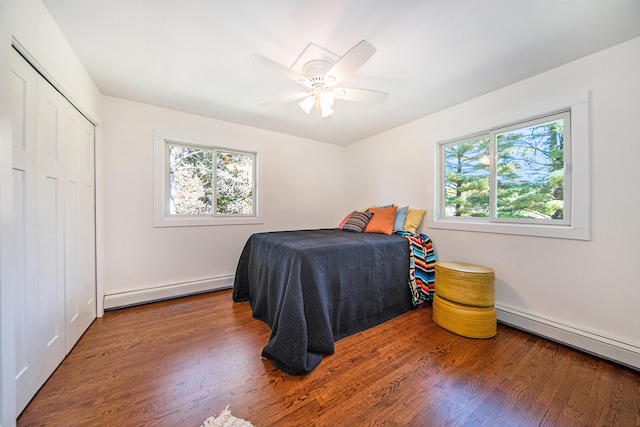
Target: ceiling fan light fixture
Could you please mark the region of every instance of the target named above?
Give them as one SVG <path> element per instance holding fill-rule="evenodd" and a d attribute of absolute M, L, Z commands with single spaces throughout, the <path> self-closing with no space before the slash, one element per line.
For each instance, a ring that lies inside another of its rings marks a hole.
<path fill-rule="evenodd" d="M 330 117 L 333 113 L 334 112 L 332 108 L 329 106 L 324 106 L 321 104 L 320 108 L 321 112 L 321 116 L 322 118 L 326 118 Z"/>
<path fill-rule="evenodd" d="M 320 105 L 321 118 L 327 118 L 333 114 L 333 109 L 331 108 L 334 103 L 334 97 L 332 93 L 326 91 L 319 94 L 318 97 L 318 101 Z"/>
<path fill-rule="evenodd" d="M 300 102 L 299 103 L 300 106 L 305 113 L 309 114 L 315 103 L 315 97 L 313 96 L 308 96 Z"/>
<path fill-rule="evenodd" d="M 319 96 L 319 98 L 321 105 L 327 107 L 331 107 L 334 103 L 334 97 L 332 93 L 327 91 L 324 91 L 326 92 L 322 92 Z"/>

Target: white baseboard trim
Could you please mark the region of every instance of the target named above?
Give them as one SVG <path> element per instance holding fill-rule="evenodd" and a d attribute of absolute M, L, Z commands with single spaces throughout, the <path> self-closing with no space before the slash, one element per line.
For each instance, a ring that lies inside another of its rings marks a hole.
<path fill-rule="evenodd" d="M 224 277 L 213 278 L 196 281 L 173 284 L 144 289 L 104 295 L 104 310 L 120 308 L 184 296 L 216 290 L 223 289 L 232 288 L 233 284 L 234 276 L 222 276 Z"/>
<path fill-rule="evenodd" d="M 504 306 L 495 303 L 498 320 L 501 322 L 534 334 L 539 335 L 566 345 L 627 366 L 637 370 L 640 369 L 640 347 L 636 345 L 613 338 L 600 335 L 571 326 L 560 323 Z"/>

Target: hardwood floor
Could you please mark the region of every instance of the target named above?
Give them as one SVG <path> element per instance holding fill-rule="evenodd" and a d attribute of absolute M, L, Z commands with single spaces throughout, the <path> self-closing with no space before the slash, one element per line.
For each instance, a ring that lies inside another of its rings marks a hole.
<path fill-rule="evenodd" d="M 252 422 L 256 427 L 285 426 L 640 426 L 640 373 L 500 324 L 496 338 L 485 340 L 466 339 L 443 330 L 432 322 L 430 306 L 421 306 L 379 326 L 339 341 L 334 355 L 326 357 L 317 369 L 305 376 L 289 376 L 259 357 L 271 331 L 265 324 L 252 318 L 248 303 L 232 303 L 230 290 L 226 290 L 108 312 L 96 320 L 18 419 L 18 426 L 200 426 L 207 417 L 217 414 L 229 404 L 234 415 Z"/>

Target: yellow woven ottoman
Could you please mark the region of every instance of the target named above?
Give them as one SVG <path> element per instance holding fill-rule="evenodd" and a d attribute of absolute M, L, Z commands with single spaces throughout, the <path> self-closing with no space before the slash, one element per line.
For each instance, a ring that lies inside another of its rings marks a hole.
<path fill-rule="evenodd" d="M 496 311 L 494 307 L 476 307 L 461 304 L 444 299 L 435 294 L 433 301 L 433 321 L 446 330 L 465 337 L 482 339 L 494 337 L 497 332 L 497 322 Z"/>
<path fill-rule="evenodd" d="M 435 267 L 435 293 L 433 303 L 433 319 L 436 324 L 456 334 L 471 338 L 491 338 L 497 334 L 497 315 L 494 307 L 495 295 L 495 272 L 490 268 L 473 264 L 454 262 L 438 262 Z"/>
<path fill-rule="evenodd" d="M 486 307 L 493 306 L 495 301 L 495 275 L 493 269 L 483 266 L 473 264 L 457 262 L 437 262 L 435 268 L 435 293 L 441 297 L 462 304 L 481 307 Z"/>

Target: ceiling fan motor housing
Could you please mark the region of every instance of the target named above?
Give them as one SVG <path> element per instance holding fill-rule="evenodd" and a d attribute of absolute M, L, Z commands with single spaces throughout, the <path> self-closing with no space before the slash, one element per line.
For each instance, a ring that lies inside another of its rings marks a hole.
<path fill-rule="evenodd" d="M 321 60 L 313 60 L 306 62 L 302 69 L 303 74 L 308 80 L 310 84 L 314 88 L 318 87 L 325 88 L 323 87 L 331 82 L 327 81 L 333 79 L 329 76 L 326 76 L 327 72 L 332 68 L 333 64 L 327 61 Z"/>

